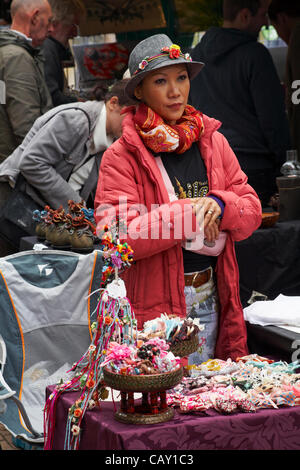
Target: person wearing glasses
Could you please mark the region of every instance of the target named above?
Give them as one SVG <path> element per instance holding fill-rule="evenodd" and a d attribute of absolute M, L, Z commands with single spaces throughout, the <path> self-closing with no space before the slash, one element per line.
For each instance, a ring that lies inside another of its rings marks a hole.
<path fill-rule="evenodd" d="M 72 54 L 69 45 L 69 40 L 77 36 L 78 30 L 79 18 L 85 14 L 85 7 L 80 0 L 49 0 L 52 10 L 53 17 L 52 20 L 52 30 L 48 37 L 45 41 L 42 48 L 45 61 L 44 65 L 45 77 L 47 85 L 51 95 L 54 107 L 64 104 L 78 101 L 78 98 L 70 93 L 66 93 L 66 81 L 63 66 L 63 62 L 73 60 Z"/>

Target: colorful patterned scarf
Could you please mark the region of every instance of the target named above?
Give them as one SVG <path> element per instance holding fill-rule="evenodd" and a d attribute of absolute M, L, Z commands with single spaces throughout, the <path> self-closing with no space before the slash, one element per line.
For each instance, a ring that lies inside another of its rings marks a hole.
<path fill-rule="evenodd" d="M 182 116 L 175 125 L 170 125 L 164 122 L 162 118 L 149 107 L 143 103 L 140 103 L 134 116 L 134 120 L 137 131 L 143 140 L 145 145 L 155 153 L 166 152 L 173 152 L 181 154 L 188 150 L 194 142 L 199 140 L 204 131 L 203 114 L 191 106 L 187 105 Z"/>

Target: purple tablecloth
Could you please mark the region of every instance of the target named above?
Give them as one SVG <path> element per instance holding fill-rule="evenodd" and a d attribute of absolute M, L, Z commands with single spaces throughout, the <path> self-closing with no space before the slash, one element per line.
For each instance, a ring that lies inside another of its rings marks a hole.
<path fill-rule="evenodd" d="M 110 402 L 103 402 L 101 410 L 97 409 L 87 411 L 83 420 L 80 450 L 240 450 L 300 450 L 300 407 L 260 410 L 255 413 L 238 413 L 230 415 L 221 415 L 216 412 L 211 412 L 209 416 L 200 413 L 187 415 L 176 412 L 174 418 L 169 422 L 152 425 L 132 425 L 119 423 L 114 418 L 114 404 Z M 57 402 L 57 412 L 53 446 L 53 450 L 64 450 L 65 431 L 68 410 L 78 397 L 78 392 L 67 392 L 60 396 Z M 47 396 L 51 393 L 53 387 L 48 387 Z M 119 402 L 115 402 L 115 406 L 119 408 Z"/>

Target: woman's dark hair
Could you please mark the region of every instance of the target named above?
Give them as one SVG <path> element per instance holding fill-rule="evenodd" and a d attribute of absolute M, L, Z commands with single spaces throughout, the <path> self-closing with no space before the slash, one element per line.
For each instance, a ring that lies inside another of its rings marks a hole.
<path fill-rule="evenodd" d="M 135 102 L 125 94 L 125 88 L 130 79 L 129 78 L 125 78 L 125 79 L 120 80 L 115 83 L 110 87 L 109 88 L 104 97 L 104 101 L 106 102 L 115 95 L 118 99 L 120 107 L 131 105 L 136 103 Z"/>
<path fill-rule="evenodd" d="M 129 80 L 129 78 L 125 78 L 117 81 L 113 84 L 109 86 L 99 85 L 93 90 L 93 94 L 96 100 L 100 101 L 104 101 L 106 102 L 114 96 L 118 98 L 119 103 L 121 107 L 136 104 L 134 101 L 125 94 L 125 87 Z"/>
<path fill-rule="evenodd" d="M 256 15 L 261 5 L 261 0 L 224 0 L 223 3 L 223 18 L 228 21 L 234 21 L 240 10 L 246 8 L 251 12 L 252 16 Z"/>
<path fill-rule="evenodd" d="M 300 17 L 300 2 L 296 0 L 272 0 L 268 10 L 268 14 L 271 21 L 276 21 L 278 13 L 286 13 L 288 16 L 293 17 Z"/>

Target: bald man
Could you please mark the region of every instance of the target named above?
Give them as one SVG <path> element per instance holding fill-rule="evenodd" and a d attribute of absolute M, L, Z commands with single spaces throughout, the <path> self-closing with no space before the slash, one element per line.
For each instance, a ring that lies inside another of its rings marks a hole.
<path fill-rule="evenodd" d="M 52 13 L 51 8 L 47 0 L 12 0 L 11 11 L 12 22 L 9 30 L 0 31 L 0 82 L 4 84 L 5 96 L 1 98 L 0 111 L 0 163 L 18 147 L 37 118 L 52 108 L 52 101 L 44 77 L 44 69 L 39 48 L 52 30 Z M 1 198 L 1 187 L 0 189 L 0 200 Z"/>

